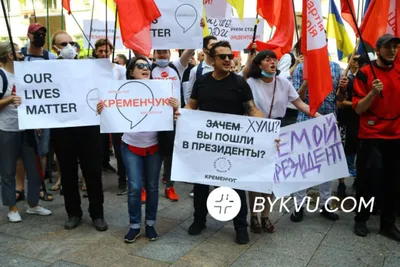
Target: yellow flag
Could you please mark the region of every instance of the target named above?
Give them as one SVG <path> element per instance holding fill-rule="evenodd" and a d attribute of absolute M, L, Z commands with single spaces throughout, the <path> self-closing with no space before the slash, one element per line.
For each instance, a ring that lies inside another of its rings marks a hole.
<path fill-rule="evenodd" d="M 205 37 L 209 35 L 210 35 L 208 24 L 207 22 L 206 11 L 204 4 L 203 5 L 203 12 L 202 17 L 205 23 L 205 27 L 203 29 L 203 37 Z"/>
<path fill-rule="evenodd" d="M 24 5 L 26 5 L 26 0 L 19 0 L 20 3 Z"/>
<path fill-rule="evenodd" d="M 114 15 L 115 15 L 116 9 L 116 2 L 115 4 L 114 0 L 107 0 L 107 7 L 111 10 L 112 10 Z M 106 4 L 106 0 L 101 0 L 101 3 L 102 1 L 105 5 Z M 117 28 L 119 28 L 119 19 L 117 22 Z"/>
<path fill-rule="evenodd" d="M 244 0 L 227 0 L 227 1 L 232 7 L 236 9 L 237 12 L 240 19 L 242 20 L 244 16 Z"/>

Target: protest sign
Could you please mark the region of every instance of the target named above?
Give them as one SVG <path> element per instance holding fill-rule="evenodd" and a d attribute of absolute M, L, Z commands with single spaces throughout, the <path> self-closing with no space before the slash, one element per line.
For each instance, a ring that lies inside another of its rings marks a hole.
<path fill-rule="evenodd" d="M 231 16 L 232 7 L 230 6 L 226 0 L 203 0 L 203 4 L 206 10 L 206 13 L 207 17 L 216 18 L 230 18 Z"/>
<path fill-rule="evenodd" d="M 280 137 L 280 150 L 277 154 L 277 162 L 275 166 L 274 181 L 273 191 L 276 197 L 283 197 L 300 190 L 306 189 L 328 181 L 349 176 L 348 168 L 344 151 L 335 117 L 332 113 L 325 116 L 320 117 L 300 123 L 281 128 Z"/>
<path fill-rule="evenodd" d="M 106 38 L 105 29 L 105 21 L 99 20 L 83 20 L 83 27 L 84 33 L 88 39 L 90 35 L 90 42 L 93 47 L 94 47 L 97 40 Z M 108 21 L 107 24 L 107 30 L 108 32 L 107 37 L 110 41 L 113 44 L 114 34 L 115 21 Z M 119 28 L 117 28 L 116 31 L 116 39 L 115 48 L 118 49 L 123 49 L 124 47 L 122 41 L 121 33 Z M 85 37 L 84 40 L 84 47 L 87 48 L 88 46 L 88 41 Z M 90 34 L 90 27 L 92 21 L 92 31 Z"/>
<path fill-rule="evenodd" d="M 224 40 L 229 41 L 232 48 L 232 50 L 239 51 L 246 49 L 252 40 L 253 39 L 254 27 L 256 19 L 250 18 L 244 18 L 242 21 L 238 18 L 207 18 L 207 21 L 210 32 L 210 34 L 218 38 L 218 40 Z M 263 40 L 264 32 L 264 20 L 260 19 L 257 29 L 256 36 L 256 40 Z"/>
<path fill-rule="evenodd" d="M 219 186 L 227 186 L 232 188 L 260 192 L 270 192 L 273 185 L 273 175 L 275 163 L 276 147 L 275 139 L 279 137 L 280 121 L 251 117 L 182 109 L 182 114 L 177 121 L 172 168 L 171 180 Z"/>
<path fill-rule="evenodd" d="M 104 108 L 101 115 L 100 129 L 102 133 L 116 133 L 135 132 L 158 131 L 164 131 L 173 130 L 173 109 L 169 104 L 169 99 L 172 95 L 172 81 L 168 80 L 132 80 L 130 81 L 113 81 L 113 86 L 104 90 L 100 91 L 100 98 Z"/>
<path fill-rule="evenodd" d="M 152 22 L 150 32 L 152 40 L 152 45 L 153 49 L 191 49 L 202 48 L 202 29 L 200 26 L 200 20 L 202 16 L 202 0 L 155 0 L 157 6 L 161 13 L 161 17 Z"/>
<path fill-rule="evenodd" d="M 19 129 L 39 129 L 99 125 L 100 121 L 99 116 L 93 111 L 99 101 L 98 91 L 108 87 L 109 81 L 113 79 L 112 70 L 112 65 L 108 59 L 88 60 L 48 60 L 29 62 L 15 62 L 16 94 L 21 97 L 22 104 L 18 108 Z"/>

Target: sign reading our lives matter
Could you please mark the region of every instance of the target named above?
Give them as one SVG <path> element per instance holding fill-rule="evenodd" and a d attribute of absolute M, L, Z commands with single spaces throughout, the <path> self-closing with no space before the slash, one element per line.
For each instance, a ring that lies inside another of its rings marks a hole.
<path fill-rule="evenodd" d="M 277 155 L 277 162 L 275 167 L 273 192 L 277 198 L 286 196 L 292 193 L 318 185 L 328 181 L 349 176 L 348 167 L 335 117 L 333 113 L 310 120 L 281 128 L 280 135 L 280 150 Z"/>
<path fill-rule="evenodd" d="M 250 117 L 190 110 L 184 110 L 177 121 L 172 168 L 171 180 L 219 186 L 227 186 L 232 188 L 267 193 L 272 190 L 276 150 L 277 152 L 275 139 L 279 137 L 280 121 Z"/>
<path fill-rule="evenodd" d="M 15 62 L 16 94 L 20 96 L 22 104 L 18 108 L 19 129 L 39 129 L 99 125 L 100 119 L 93 110 L 99 101 L 98 90 L 108 87 L 109 81 L 113 79 L 112 72 L 112 65 L 108 59 L 86 59 L 84 60 L 48 60 L 29 62 Z"/>
<path fill-rule="evenodd" d="M 202 29 L 200 26 L 200 22 L 202 15 L 202 0 L 154 0 L 161 14 L 161 17 L 152 22 L 150 32 L 152 40 L 152 49 L 194 49 L 202 47 Z"/>
<path fill-rule="evenodd" d="M 100 129 L 102 133 L 116 133 L 135 132 L 158 131 L 168 131 L 173 130 L 173 109 L 169 104 L 169 99 L 172 95 L 172 81 L 168 80 L 134 80 L 128 81 L 113 81 L 112 89 L 102 90 L 100 93 L 100 98 L 104 108 L 101 114 L 101 118 Z"/>

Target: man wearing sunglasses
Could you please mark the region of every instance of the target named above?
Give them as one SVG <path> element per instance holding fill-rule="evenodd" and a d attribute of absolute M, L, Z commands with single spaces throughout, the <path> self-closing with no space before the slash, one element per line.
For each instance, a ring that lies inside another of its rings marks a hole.
<path fill-rule="evenodd" d="M 244 78 L 234 73 L 230 72 L 231 62 L 234 57 L 230 45 L 227 41 L 219 41 L 212 46 L 209 53 L 214 70 L 198 78 L 194 84 L 192 93 L 187 106 L 185 108 L 189 109 L 238 115 L 245 115 L 263 118 L 261 111 L 256 108 L 251 90 Z M 190 235 L 199 235 L 205 227 L 207 212 L 207 200 L 209 193 L 209 186 L 201 184 L 194 184 L 194 221 L 188 231 Z M 241 201 L 241 208 L 238 214 L 233 220 L 236 233 L 236 242 L 239 244 L 247 244 L 249 241 L 247 217 L 247 204 L 245 191 L 241 190 L 234 190 L 239 194 Z"/>
<path fill-rule="evenodd" d="M 66 31 L 60 30 L 53 34 L 52 39 L 52 45 L 53 51 L 55 51 L 59 57 L 63 58 L 64 59 L 73 59 L 77 58 L 78 54 L 77 49 L 77 43 L 72 40 L 72 38 Z"/>

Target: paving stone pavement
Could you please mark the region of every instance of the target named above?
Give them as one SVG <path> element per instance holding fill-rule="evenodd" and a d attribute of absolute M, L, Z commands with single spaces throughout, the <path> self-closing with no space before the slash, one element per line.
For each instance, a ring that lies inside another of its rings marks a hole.
<path fill-rule="evenodd" d="M 274 212 L 269 216 L 275 224 L 275 233 L 258 235 L 250 233 L 251 242 L 246 245 L 237 245 L 234 241 L 235 234 L 232 222 L 225 223 L 219 222 L 210 217 L 204 232 L 198 236 L 187 235 L 187 230 L 192 221 L 192 199 L 187 196 L 193 186 L 183 183 L 176 184 L 176 190 L 180 196 L 180 201 L 173 203 L 164 198 L 164 185 L 160 184 L 160 196 L 158 218 L 156 228 L 160 235 L 158 241 L 150 242 L 142 237 L 132 244 L 125 244 L 122 239 L 129 226 L 127 207 L 127 196 L 117 196 L 117 175 L 105 173 L 103 179 L 105 195 L 105 218 L 109 225 L 109 230 L 105 232 L 97 232 L 92 226 L 87 212 L 85 212 L 82 223 L 77 229 L 69 231 L 63 229 L 63 224 L 66 217 L 62 197 L 56 192 L 54 202 L 41 202 L 42 205 L 52 210 L 53 214 L 48 217 L 26 215 L 26 201 L 18 204 L 23 219 L 22 223 L 12 224 L 7 221 L 7 208 L 0 206 L 0 266 L 16 266 L 31 267 L 35 266 L 72 267 L 88 266 L 101 267 L 148 266 L 172 266 L 176 267 L 193 266 L 225 266 L 246 267 L 250 266 L 295 267 L 307 266 L 311 267 L 346 266 L 352 267 L 365 266 L 396 267 L 400 266 L 400 244 L 378 235 L 379 218 L 373 215 L 368 223 L 372 234 L 366 238 L 357 237 L 352 233 L 353 221 L 353 214 L 340 212 L 340 220 L 335 222 L 328 221 L 317 214 L 306 213 L 302 223 L 291 223 L 289 214 Z M 88 207 L 88 200 L 83 198 L 82 203 L 84 212 Z M 351 180 L 347 179 L 348 188 L 351 188 Z M 113 158 L 112 165 L 116 165 Z"/>

